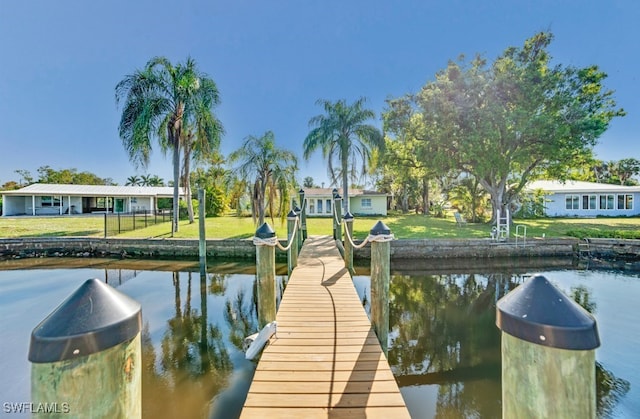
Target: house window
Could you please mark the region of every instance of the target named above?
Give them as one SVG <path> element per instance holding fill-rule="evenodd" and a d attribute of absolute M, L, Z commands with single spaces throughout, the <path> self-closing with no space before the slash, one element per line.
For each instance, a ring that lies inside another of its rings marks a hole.
<path fill-rule="evenodd" d="M 600 195 L 599 198 L 600 203 L 599 201 L 600 206 L 599 209 L 604 210 L 610 210 L 614 209 L 614 195 Z"/>
<path fill-rule="evenodd" d="M 314 214 L 315 212 L 315 200 L 310 200 L 309 203 L 309 214 Z"/>
<path fill-rule="evenodd" d="M 597 208 L 597 196 L 595 195 L 583 195 L 582 198 L 582 209 L 585 210 L 596 210 Z"/>
<path fill-rule="evenodd" d="M 60 196 L 42 196 L 41 199 L 41 205 L 42 207 L 49 206 L 47 207 L 56 206 L 60 206 Z"/>
<path fill-rule="evenodd" d="M 137 203 L 137 197 L 132 197 L 131 199 L 131 203 Z"/>
<path fill-rule="evenodd" d="M 577 195 L 566 195 L 566 209 L 569 210 L 576 210 L 580 209 L 580 197 Z"/>
<path fill-rule="evenodd" d="M 331 204 L 331 200 L 329 199 L 327 199 L 326 202 L 326 213 L 329 214 L 332 212 Z"/>
<path fill-rule="evenodd" d="M 362 198 L 361 203 L 361 207 L 364 208 L 371 208 L 372 205 L 371 200 L 370 198 Z"/>
<path fill-rule="evenodd" d="M 317 202 L 317 210 L 320 215 L 323 211 L 323 202 L 320 198 Z"/>
<path fill-rule="evenodd" d="M 617 209 L 622 210 L 629 210 L 633 209 L 633 195 L 627 194 L 629 195 L 617 195 Z"/>

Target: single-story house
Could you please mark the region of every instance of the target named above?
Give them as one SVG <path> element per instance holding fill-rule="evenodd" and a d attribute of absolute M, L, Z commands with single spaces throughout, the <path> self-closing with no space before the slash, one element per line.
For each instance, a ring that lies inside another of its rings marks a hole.
<path fill-rule="evenodd" d="M 350 212 L 354 215 L 387 215 L 387 194 L 381 192 L 359 189 L 349 189 L 349 204 Z M 306 211 L 308 216 L 323 216 L 330 217 L 332 214 L 333 189 L 329 188 L 304 188 L 305 194 L 305 199 L 307 203 Z M 342 196 L 342 189 L 340 188 L 337 193 Z"/>
<path fill-rule="evenodd" d="M 532 193 L 537 190 L 543 191 L 544 197 L 545 215 L 552 217 L 557 216 L 584 217 L 607 216 L 635 216 L 640 215 L 640 186 L 627 186 L 579 181 L 569 181 L 563 182 L 551 180 L 540 180 L 528 183 L 526 190 Z"/>
<path fill-rule="evenodd" d="M 125 213 L 137 211 L 156 211 L 158 198 L 173 198 L 173 187 L 119 186 L 92 185 L 52 184 L 40 184 L 36 183 L 17 190 L 2 191 L 2 216 L 25 215 L 52 215 L 98 213 Z"/>

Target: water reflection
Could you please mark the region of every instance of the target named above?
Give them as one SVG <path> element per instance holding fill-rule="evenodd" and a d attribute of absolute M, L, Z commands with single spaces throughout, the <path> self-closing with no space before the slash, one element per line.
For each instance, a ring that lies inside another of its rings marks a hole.
<path fill-rule="evenodd" d="M 143 356 L 145 368 L 143 375 L 143 417 L 153 418 L 166 417 L 188 417 L 203 416 L 212 397 L 226 387 L 233 367 L 219 327 L 207 321 L 207 279 L 205 275 L 199 282 L 200 308 L 192 307 L 193 273 L 172 272 L 172 279 L 174 293 L 175 315 L 168 320 L 158 354 L 150 339 L 147 323 L 143 335 Z M 187 280 L 186 293 L 183 303 L 181 280 Z"/>
<path fill-rule="evenodd" d="M 495 325 L 495 303 L 529 276 L 524 269 L 509 273 L 501 269 L 492 273 L 458 273 L 452 274 L 416 272 L 405 274 L 397 270 L 392 277 L 390 287 L 389 362 L 406 399 L 413 417 L 457 418 L 464 417 L 501 417 L 501 372 L 500 331 Z M 629 382 L 616 376 L 599 361 L 596 365 L 597 391 L 597 411 L 599 417 L 615 417 L 616 405 L 630 390 Z M 565 291 L 590 312 L 596 312 L 597 305 L 592 290 L 582 284 Z M 364 306 L 370 311 L 372 297 L 366 277 L 355 280 Z"/>

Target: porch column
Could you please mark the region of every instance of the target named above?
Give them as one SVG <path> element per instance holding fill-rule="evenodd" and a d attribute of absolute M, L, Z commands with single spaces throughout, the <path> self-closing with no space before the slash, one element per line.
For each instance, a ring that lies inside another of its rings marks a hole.
<path fill-rule="evenodd" d="M 35 195 L 32 195 L 32 216 L 35 216 L 36 215 L 35 204 Z"/>
<path fill-rule="evenodd" d="M 60 194 L 59 211 L 59 215 L 62 215 L 63 213 L 63 209 L 62 211 L 63 205 L 63 196 L 61 195 Z M 53 199 L 55 200 L 55 195 Z"/>
<path fill-rule="evenodd" d="M 71 207 L 71 196 L 68 196 L 68 215 L 71 215 L 72 214 Z"/>

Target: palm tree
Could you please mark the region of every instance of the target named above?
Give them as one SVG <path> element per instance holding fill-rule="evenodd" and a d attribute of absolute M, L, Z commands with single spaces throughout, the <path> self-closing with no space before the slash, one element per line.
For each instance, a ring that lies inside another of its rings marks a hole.
<path fill-rule="evenodd" d="M 342 177 L 343 201 L 345 214 L 349 209 L 348 187 L 349 179 L 355 181 L 359 172 L 365 174 L 367 164 L 371 165 L 373 150 L 384 150 L 384 138 L 380 131 L 375 127 L 365 122 L 376 117 L 372 110 L 362 108 L 366 98 L 360 98 L 349 106 L 344 99 L 334 102 L 326 100 L 320 100 L 316 103 L 323 106 L 325 113 L 311 118 L 308 125 L 312 128 L 304 141 L 304 148 L 303 155 L 306 161 L 316 149 L 321 148 L 323 157 L 328 162 L 328 172 L 333 184 L 338 184 L 338 178 Z M 339 164 L 338 171 L 334 170 L 335 163 Z M 363 164 L 358 168 L 358 161 Z"/>
<path fill-rule="evenodd" d="M 252 203 L 254 219 L 258 219 L 258 225 L 263 224 L 265 217 L 265 199 L 269 204 L 272 219 L 274 214 L 273 205 L 275 200 L 279 197 L 279 209 L 281 216 L 286 213 L 286 206 L 289 201 L 289 192 L 296 185 L 295 174 L 297 170 L 297 157 L 290 151 L 278 148 L 275 143 L 274 132 L 268 131 L 261 137 L 250 136 L 246 137 L 241 147 L 229 156 L 229 160 L 232 164 L 237 162 L 241 163 L 235 170 L 240 178 L 248 180 L 252 188 Z"/>
<path fill-rule="evenodd" d="M 173 173 L 173 210 L 172 233 L 178 232 L 178 210 L 180 167 L 180 154 L 182 140 L 185 136 L 185 127 L 194 124 L 196 131 L 201 132 L 200 123 L 208 118 L 202 112 L 211 113 L 211 107 L 218 103 L 218 92 L 214 81 L 197 69 L 195 61 L 189 57 L 184 64 L 172 65 L 170 61 L 162 56 L 151 59 L 142 70 L 138 70 L 127 76 L 117 84 L 115 91 L 116 103 L 124 101 L 122 114 L 119 126 L 119 134 L 131 161 L 137 166 L 147 166 L 152 148 L 152 139 L 157 139 L 163 150 L 171 149 L 172 153 Z M 205 128 L 202 133 L 208 132 Z"/>
<path fill-rule="evenodd" d="M 128 186 L 139 186 L 141 181 L 140 177 L 136 176 L 138 175 L 133 175 L 128 177 L 126 182 L 125 185 Z"/>
<path fill-rule="evenodd" d="M 194 214 L 191 196 L 191 161 L 193 160 L 196 164 L 204 161 L 213 155 L 219 149 L 221 137 L 225 133 L 221 123 L 211 112 L 206 111 L 219 103 L 219 99 L 215 85 L 213 88 L 216 92 L 214 96 L 206 98 L 210 103 L 204 101 L 197 104 L 202 107 L 202 111 L 197 113 L 199 119 L 190 124 L 186 127 L 182 141 L 183 155 L 183 171 L 182 180 L 185 195 L 187 198 L 187 209 L 190 224 L 194 222 Z"/>

